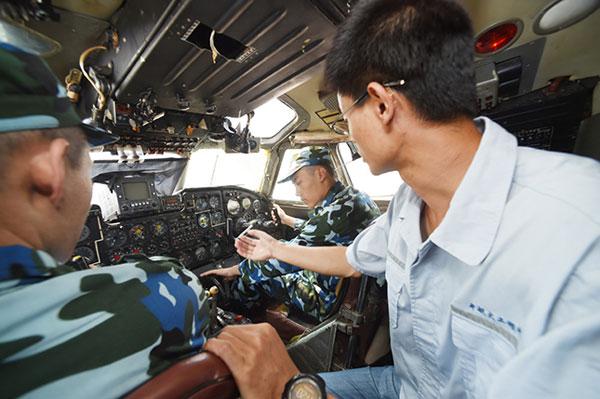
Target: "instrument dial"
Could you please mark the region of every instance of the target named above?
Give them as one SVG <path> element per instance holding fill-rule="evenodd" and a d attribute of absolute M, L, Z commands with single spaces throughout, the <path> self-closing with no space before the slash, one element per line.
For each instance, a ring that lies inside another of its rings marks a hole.
<path fill-rule="evenodd" d="M 124 246 L 127 242 L 127 236 L 125 232 L 119 229 L 114 229 L 108 231 L 105 237 L 105 240 L 107 244 L 109 249 L 117 248 Z"/>
<path fill-rule="evenodd" d="M 244 210 L 248 210 L 251 206 L 252 205 L 252 201 L 248 197 L 244 197 L 242 200 L 242 206 Z"/>
<path fill-rule="evenodd" d="M 152 232 L 154 237 L 158 237 L 157 238 L 162 236 L 167 232 L 168 228 L 166 224 L 162 221 L 158 221 L 153 223 L 152 228 Z"/>
<path fill-rule="evenodd" d="M 210 252 L 212 257 L 215 258 L 219 257 L 221 253 L 221 244 L 218 242 L 213 242 L 210 247 Z"/>
<path fill-rule="evenodd" d="M 203 214 L 199 214 L 197 220 L 199 226 L 203 229 L 209 228 L 210 222 L 208 214 L 209 213 L 201 213 Z"/>
<path fill-rule="evenodd" d="M 145 239 L 145 229 L 143 225 L 139 224 L 138 225 L 134 225 L 130 230 L 130 236 L 135 240 L 140 241 Z"/>
<path fill-rule="evenodd" d="M 212 226 L 223 224 L 225 220 L 222 212 L 216 211 L 218 212 L 214 212 L 211 214 L 211 218 Z"/>
<path fill-rule="evenodd" d="M 201 246 L 197 248 L 195 252 L 196 259 L 200 262 L 201 262 L 207 259 L 208 256 L 208 252 L 206 248 L 202 246 Z"/>
<path fill-rule="evenodd" d="M 158 248 L 155 244 L 151 244 L 146 247 L 146 253 L 148 256 L 157 255 L 159 254 Z"/>
<path fill-rule="evenodd" d="M 220 207 L 220 199 L 218 196 L 214 195 L 210 197 L 209 202 L 210 207 L 211 207 L 214 209 Z"/>
<path fill-rule="evenodd" d="M 79 239 L 78 242 L 84 241 L 84 240 L 88 239 L 91 233 L 91 232 L 88 226 L 86 225 L 84 225 Z"/>
<path fill-rule="evenodd" d="M 227 209 L 230 215 L 236 215 L 240 212 L 241 206 L 240 208 L 240 203 L 235 199 L 229 199 L 227 203 Z"/>
<path fill-rule="evenodd" d="M 209 204 L 206 199 L 205 197 L 200 197 L 196 199 L 196 210 L 201 211 L 203 211 L 209 208 Z"/>
<path fill-rule="evenodd" d="M 257 199 L 255 200 L 254 200 L 252 204 L 255 211 L 258 212 L 262 209 L 262 205 L 260 201 Z"/>

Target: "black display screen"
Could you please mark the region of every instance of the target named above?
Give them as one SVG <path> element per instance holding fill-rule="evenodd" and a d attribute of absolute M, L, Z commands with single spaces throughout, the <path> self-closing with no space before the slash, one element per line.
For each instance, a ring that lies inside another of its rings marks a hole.
<path fill-rule="evenodd" d="M 143 182 L 129 182 L 127 183 L 123 183 L 123 188 L 124 194 L 126 199 L 130 201 L 144 200 L 150 198 L 150 192 L 147 183 Z"/>

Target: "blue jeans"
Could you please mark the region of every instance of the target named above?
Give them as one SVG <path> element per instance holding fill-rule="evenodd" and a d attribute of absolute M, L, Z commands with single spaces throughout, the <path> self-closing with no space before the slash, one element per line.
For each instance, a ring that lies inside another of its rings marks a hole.
<path fill-rule="evenodd" d="M 398 399 L 400 391 L 400 381 L 395 375 L 393 366 L 386 366 L 384 367 L 369 367 L 333 372 L 323 373 L 319 374 L 325 381 L 328 392 L 340 399 L 362 399 L 381 398 Z"/>

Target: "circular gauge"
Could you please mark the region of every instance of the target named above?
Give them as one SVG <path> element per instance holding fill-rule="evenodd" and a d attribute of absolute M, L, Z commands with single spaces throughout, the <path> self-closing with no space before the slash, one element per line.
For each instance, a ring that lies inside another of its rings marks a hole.
<path fill-rule="evenodd" d="M 224 218 L 222 212 L 216 211 L 218 212 L 213 212 L 211 215 L 211 221 L 213 226 L 219 225 L 223 223 L 224 223 Z"/>
<path fill-rule="evenodd" d="M 119 229 L 114 229 L 107 232 L 105 236 L 105 240 L 109 248 L 115 248 L 124 246 L 127 242 L 127 236 L 125 232 Z"/>
<path fill-rule="evenodd" d="M 192 255 L 187 253 L 184 253 L 179 256 L 180 263 L 181 262 L 186 268 L 190 268 L 194 263 L 194 259 Z"/>
<path fill-rule="evenodd" d="M 163 236 L 167 231 L 168 230 L 167 226 L 164 222 L 159 220 L 159 221 L 154 222 L 152 226 L 152 230 L 153 236 L 158 238 L 159 237 Z"/>
<path fill-rule="evenodd" d="M 84 240 L 88 239 L 91 233 L 91 232 L 88 226 L 86 225 L 84 225 L 79 239 L 78 242 L 84 241 Z"/>
<path fill-rule="evenodd" d="M 259 212 L 262 208 L 262 206 L 261 202 L 257 199 L 255 200 L 254 200 L 252 204 L 255 211 Z"/>
<path fill-rule="evenodd" d="M 202 246 L 200 247 L 198 247 L 195 252 L 196 259 L 200 262 L 201 262 L 207 259 L 208 255 L 208 252 L 206 248 Z"/>
<path fill-rule="evenodd" d="M 229 199 L 227 203 L 227 208 L 228 212 L 232 215 L 236 215 L 240 212 L 241 206 L 240 208 L 240 203 L 235 199 Z"/>
<path fill-rule="evenodd" d="M 210 247 L 210 253 L 213 258 L 214 258 L 218 257 L 221 253 L 221 244 L 218 242 L 213 242 Z"/>
<path fill-rule="evenodd" d="M 170 244 L 169 241 L 165 240 L 163 240 L 159 242 L 158 247 L 159 245 L 160 253 L 163 254 L 164 254 L 168 252 L 170 248 Z"/>
<path fill-rule="evenodd" d="M 129 232 L 131 237 L 135 240 L 143 240 L 145 237 L 144 225 L 138 224 L 130 228 Z"/>
<path fill-rule="evenodd" d="M 245 210 L 249 209 L 252 204 L 252 202 L 248 197 L 244 197 L 242 200 L 242 206 L 244 210 Z"/>
<path fill-rule="evenodd" d="M 215 195 L 210 197 L 209 202 L 210 207 L 214 209 L 220 207 L 220 198 L 217 196 Z"/>
<path fill-rule="evenodd" d="M 199 226 L 204 229 L 209 227 L 210 222 L 209 217 L 207 213 L 201 213 L 203 214 L 199 214 L 197 220 Z"/>
<path fill-rule="evenodd" d="M 209 205 L 205 197 L 201 197 L 196 199 L 196 204 L 195 202 L 196 209 L 200 211 L 208 209 Z"/>
<path fill-rule="evenodd" d="M 150 256 L 159 254 L 158 248 L 156 245 L 152 244 L 151 244 L 147 246 L 145 253 Z"/>
<path fill-rule="evenodd" d="M 87 247 L 83 246 L 85 247 L 79 247 L 75 249 L 74 253 L 76 256 L 80 256 L 85 259 L 90 260 L 95 259 L 95 253 L 91 248 Z"/>

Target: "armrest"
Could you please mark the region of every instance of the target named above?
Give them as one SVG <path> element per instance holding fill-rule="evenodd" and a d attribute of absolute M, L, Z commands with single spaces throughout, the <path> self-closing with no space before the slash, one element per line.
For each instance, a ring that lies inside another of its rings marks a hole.
<path fill-rule="evenodd" d="M 229 399 L 237 398 L 239 394 L 231 373 L 225 364 L 216 356 L 207 352 L 202 352 L 182 360 L 140 386 L 126 396 L 127 399 L 156 399 L 179 398 L 200 399 L 218 398 Z"/>

